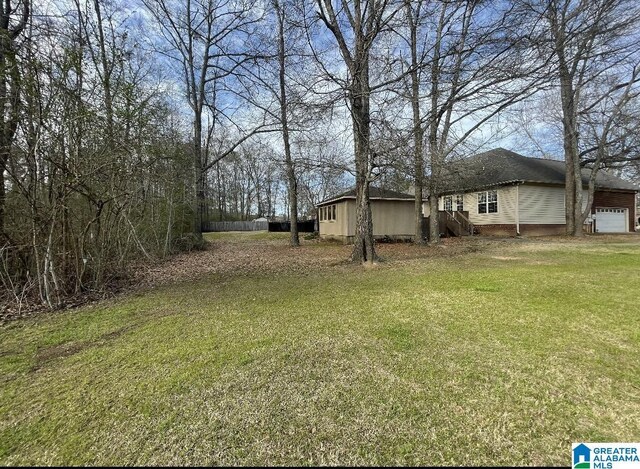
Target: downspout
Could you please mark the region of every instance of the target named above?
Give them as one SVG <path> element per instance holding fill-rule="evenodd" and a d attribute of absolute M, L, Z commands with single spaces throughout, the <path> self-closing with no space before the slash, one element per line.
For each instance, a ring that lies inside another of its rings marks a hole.
<path fill-rule="evenodd" d="M 637 225 L 639 221 L 638 216 L 638 207 L 637 203 L 638 199 L 638 192 L 634 193 L 634 211 L 632 220 L 633 222 L 631 228 L 630 226 L 630 231 L 637 231 L 636 229 L 636 225 Z"/>
<path fill-rule="evenodd" d="M 516 210 L 515 214 L 516 228 L 516 235 L 520 237 L 520 227 L 519 206 L 519 183 L 516 183 Z"/>

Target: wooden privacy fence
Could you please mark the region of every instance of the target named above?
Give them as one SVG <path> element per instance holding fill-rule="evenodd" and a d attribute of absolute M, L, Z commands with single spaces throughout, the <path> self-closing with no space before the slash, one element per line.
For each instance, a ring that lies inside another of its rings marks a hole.
<path fill-rule="evenodd" d="M 286 232 L 290 231 L 291 225 L 290 220 L 285 222 L 269 222 L 269 228 L 268 228 L 270 232 Z M 316 231 L 316 227 L 315 220 L 309 220 L 305 221 L 298 221 L 297 226 L 299 232 L 303 233 L 305 232 L 310 233 Z"/>
<path fill-rule="evenodd" d="M 202 231 L 211 232 L 238 231 L 265 231 L 269 229 L 268 223 L 265 219 L 261 221 L 227 221 L 209 222 L 205 223 L 204 230 Z"/>

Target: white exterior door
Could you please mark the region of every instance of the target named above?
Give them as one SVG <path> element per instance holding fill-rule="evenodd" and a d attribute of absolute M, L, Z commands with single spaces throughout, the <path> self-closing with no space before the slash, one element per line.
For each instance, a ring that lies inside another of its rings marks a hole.
<path fill-rule="evenodd" d="M 628 218 L 627 213 L 627 209 L 615 208 L 596 208 L 596 231 L 600 233 L 613 233 L 626 232 L 627 230 L 626 223 Z"/>

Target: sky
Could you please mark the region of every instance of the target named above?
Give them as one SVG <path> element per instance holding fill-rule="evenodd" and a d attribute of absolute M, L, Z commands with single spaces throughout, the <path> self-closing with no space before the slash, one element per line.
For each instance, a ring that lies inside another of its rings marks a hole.
<path fill-rule="evenodd" d="M 549 102 L 556 98 L 546 93 L 539 93 L 499 115 L 494 119 L 481 127 L 464 148 L 464 152 L 471 154 L 497 147 L 503 147 L 528 156 L 562 159 L 562 143 L 558 136 L 557 120 L 549 119 Z M 315 133 L 325 138 L 329 137 L 337 151 L 341 151 L 345 163 L 350 164 L 353 160 L 353 139 L 349 114 L 344 92 L 340 92 L 338 85 L 330 80 L 319 81 L 314 86 L 315 95 L 303 87 L 316 80 L 323 67 L 333 75 L 342 79 L 347 77 L 347 69 L 336 47 L 332 34 L 322 24 L 316 24 L 309 38 L 314 51 L 322 57 L 322 68 L 311 59 L 301 71 L 294 72 L 301 85 L 289 85 L 315 102 L 330 97 L 334 100 L 330 117 L 314 120 Z M 158 52 L 168 47 L 161 34 L 162 28 L 140 0 L 124 1 L 113 0 L 105 3 L 105 10 L 113 13 L 113 23 L 119 31 L 128 31 L 131 43 L 154 59 L 149 65 L 155 71 L 153 82 L 149 86 L 158 87 L 169 101 L 183 114 L 186 131 L 192 115 L 186 96 L 181 64 Z M 243 132 L 255 127 L 262 117 L 262 111 L 238 97 L 234 92 L 240 89 L 238 79 L 230 77 L 224 79 L 217 96 L 217 104 L 238 126 L 230 126 L 228 121 L 220 128 L 229 141 L 240 138 Z M 37 6 L 39 12 L 57 19 L 72 14 L 74 7 L 70 0 L 46 0 Z M 241 52 L 248 39 L 255 42 L 257 36 L 233 33 L 225 37 L 226 47 Z M 270 13 L 269 2 L 265 0 L 254 0 L 250 16 L 257 18 Z M 276 153 L 282 153 L 281 139 L 277 133 L 260 135 L 261 139 L 270 143 Z M 472 126 L 483 115 L 481 110 L 475 116 L 462 120 L 455 130 L 459 135 Z M 411 111 L 406 102 L 403 108 L 393 110 L 405 126 L 410 125 Z M 390 50 L 400 50 L 404 47 L 401 39 L 387 35 L 385 43 Z M 296 52 L 307 55 L 312 51 L 304 40 L 296 46 Z M 271 97 L 258 87 L 254 91 L 264 105 Z M 184 10 L 182 1 L 171 1 L 178 17 Z M 372 84 L 385 78 L 373 70 Z M 373 110 L 382 109 L 383 115 L 386 111 L 375 104 L 380 95 L 373 97 Z M 248 0 L 228 0 L 227 6 L 250 1 Z M 92 1 L 83 6 L 91 9 Z M 408 146 L 407 157 L 412 152 Z M 483 21 L 487 20 L 485 11 Z"/>

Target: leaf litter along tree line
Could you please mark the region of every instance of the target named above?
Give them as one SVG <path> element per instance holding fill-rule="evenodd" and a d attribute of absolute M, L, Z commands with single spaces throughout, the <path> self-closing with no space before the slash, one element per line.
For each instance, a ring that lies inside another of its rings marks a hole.
<path fill-rule="evenodd" d="M 510 4 L 496 2 L 383 0 L 317 1 L 285 0 L 228 2 L 224 0 L 141 0 L 133 10 L 128 2 L 69 1 L 47 6 L 21 0 L 2 3 L 0 27 L 0 164 L 0 274 L 3 304 L 39 304 L 51 309 L 61 307 L 69 297 L 108 290 L 136 262 L 202 246 L 202 229 L 207 221 L 270 216 L 283 209 L 291 220 L 313 213 L 315 204 L 355 180 L 357 230 L 351 258 L 358 263 L 376 261 L 368 192 L 372 181 L 396 189 L 415 188 L 416 243 L 421 243 L 422 196 L 428 193 L 430 207 L 436 208 L 446 164 L 510 131 L 535 149 L 554 139 L 566 163 L 567 234 L 578 236 L 588 211 L 582 211 L 581 167 L 593 168 L 588 204 L 592 201 L 594 178 L 603 167 L 638 173 L 638 52 L 635 46 L 640 8 L 634 1 L 578 2 L 574 0 L 527 0 Z M 430 242 L 438 243 L 437 217 L 430 217 Z M 299 245 L 296 223 L 291 223 L 290 245 Z"/>

